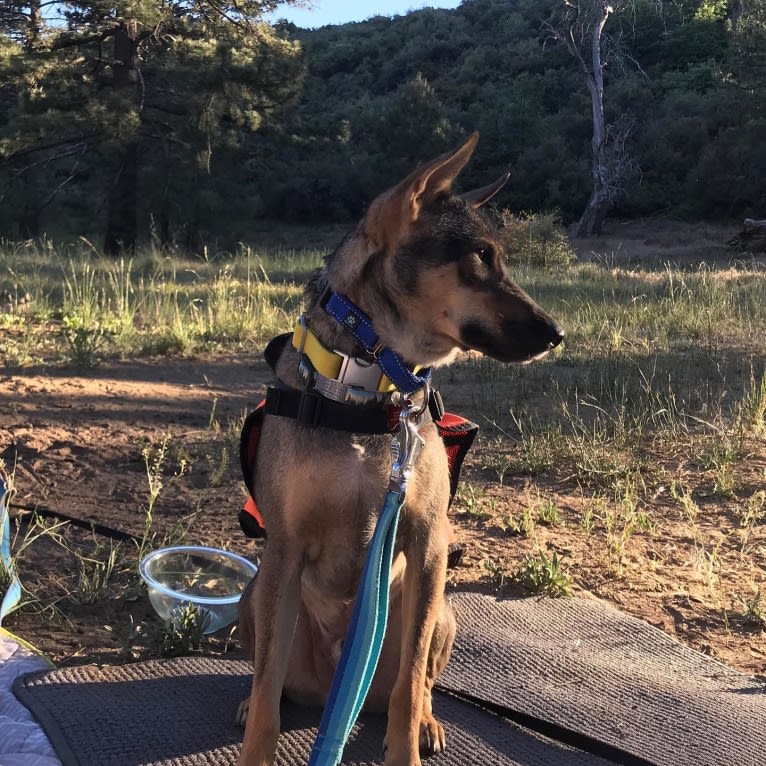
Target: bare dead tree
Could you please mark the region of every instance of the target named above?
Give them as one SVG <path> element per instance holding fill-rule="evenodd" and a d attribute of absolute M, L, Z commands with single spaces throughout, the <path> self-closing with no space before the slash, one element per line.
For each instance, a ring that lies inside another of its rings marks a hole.
<path fill-rule="evenodd" d="M 610 15 L 619 8 L 624 0 L 563 0 L 563 13 L 558 20 L 546 22 L 544 26 L 553 37 L 564 44 L 575 60 L 583 76 L 590 96 L 592 123 L 591 158 L 592 191 L 586 207 L 572 232 L 573 237 L 600 235 L 608 212 L 615 202 L 626 193 L 628 182 L 638 171 L 625 146 L 632 127 L 628 121 L 607 126 L 604 114 L 604 72 L 606 63 L 604 29 Z"/>

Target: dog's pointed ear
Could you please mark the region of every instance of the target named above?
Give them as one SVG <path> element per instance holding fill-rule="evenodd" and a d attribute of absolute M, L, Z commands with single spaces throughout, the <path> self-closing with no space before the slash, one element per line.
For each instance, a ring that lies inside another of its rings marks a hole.
<path fill-rule="evenodd" d="M 461 195 L 461 199 L 469 206 L 473 208 L 477 208 L 489 201 L 507 182 L 510 176 L 510 171 L 508 171 L 494 182 L 488 185 Z"/>
<path fill-rule="evenodd" d="M 379 247 L 385 248 L 394 244 L 401 239 L 409 226 L 417 220 L 424 205 L 442 194 L 448 193 L 454 180 L 469 160 L 476 146 L 479 136 L 478 132 L 474 132 L 460 147 L 437 158 L 419 168 L 394 187 L 374 200 L 366 217 L 365 234 Z"/>
<path fill-rule="evenodd" d="M 476 130 L 459 148 L 436 159 L 416 171 L 396 187 L 404 187 L 405 191 L 409 193 L 409 202 L 413 221 L 417 219 L 422 204 L 426 201 L 449 191 L 454 180 L 468 162 L 474 151 L 480 134 Z"/>

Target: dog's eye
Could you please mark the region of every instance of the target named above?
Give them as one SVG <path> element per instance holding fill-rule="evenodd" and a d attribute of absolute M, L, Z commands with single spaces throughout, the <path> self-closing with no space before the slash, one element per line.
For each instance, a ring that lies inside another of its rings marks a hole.
<path fill-rule="evenodd" d="M 491 248 L 487 247 L 480 247 L 476 249 L 476 254 L 485 265 L 490 266 L 493 264 L 494 258 L 494 253 Z"/>

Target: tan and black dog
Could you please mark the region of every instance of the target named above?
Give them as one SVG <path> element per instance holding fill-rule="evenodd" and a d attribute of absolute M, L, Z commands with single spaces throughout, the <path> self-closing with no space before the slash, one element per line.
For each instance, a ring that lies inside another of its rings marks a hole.
<path fill-rule="evenodd" d="M 280 727 L 279 709 L 282 693 L 299 702 L 320 705 L 325 702 L 346 633 L 368 546 L 387 487 L 391 468 L 390 435 L 364 435 L 278 415 L 265 414 L 255 470 L 254 495 L 269 534 L 257 578 L 248 587 L 239 605 L 242 644 L 254 663 L 252 694 L 240 707 L 239 720 L 246 723 L 240 766 L 266 766 L 273 763 Z M 347 297 L 369 317 L 383 345 L 394 350 L 411 367 L 448 365 L 461 350 L 473 349 L 504 362 L 530 362 L 560 343 L 564 333 L 511 279 L 495 232 L 477 208 L 501 188 L 507 177 L 462 197 L 451 193 L 451 185 L 472 154 L 479 136 L 474 133 L 461 147 L 425 165 L 373 201 L 365 217 L 327 260 L 307 289 L 305 324 L 324 351 L 368 365 L 375 360 L 320 304 L 321 293 L 328 288 Z M 389 713 L 384 747 L 386 766 L 417 766 L 421 757 L 445 748 L 444 730 L 432 713 L 431 689 L 449 659 L 456 625 L 444 593 L 450 528 L 448 519 L 449 483 L 445 451 L 433 422 L 428 417 L 418 429 L 425 443 L 408 484 L 394 555 L 388 627 L 380 662 L 364 708 Z M 283 348 L 276 364 L 277 383 L 284 392 L 306 388 L 303 337 Z M 373 384 L 371 396 L 383 407 L 397 394 L 379 393 Z M 347 406 L 370 406 L 364 389 Z"/>

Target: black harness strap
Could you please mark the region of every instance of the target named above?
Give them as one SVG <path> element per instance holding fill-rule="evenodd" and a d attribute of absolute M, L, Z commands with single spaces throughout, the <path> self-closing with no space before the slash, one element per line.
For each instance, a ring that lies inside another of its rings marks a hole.
<path fill-rule="evenodd" d="M 391 433 L 397 429 L 399 424 L 399 408 L 392 406 L 385 407 L 377 404 L 371 405 L 350 405 L 332 400 L 311 391 L 272 387 L 267 390 L 264 414 L 292 418 L 302 425 L 310 427 L 322 427 L 360 434 L 378 434 Z"/>

